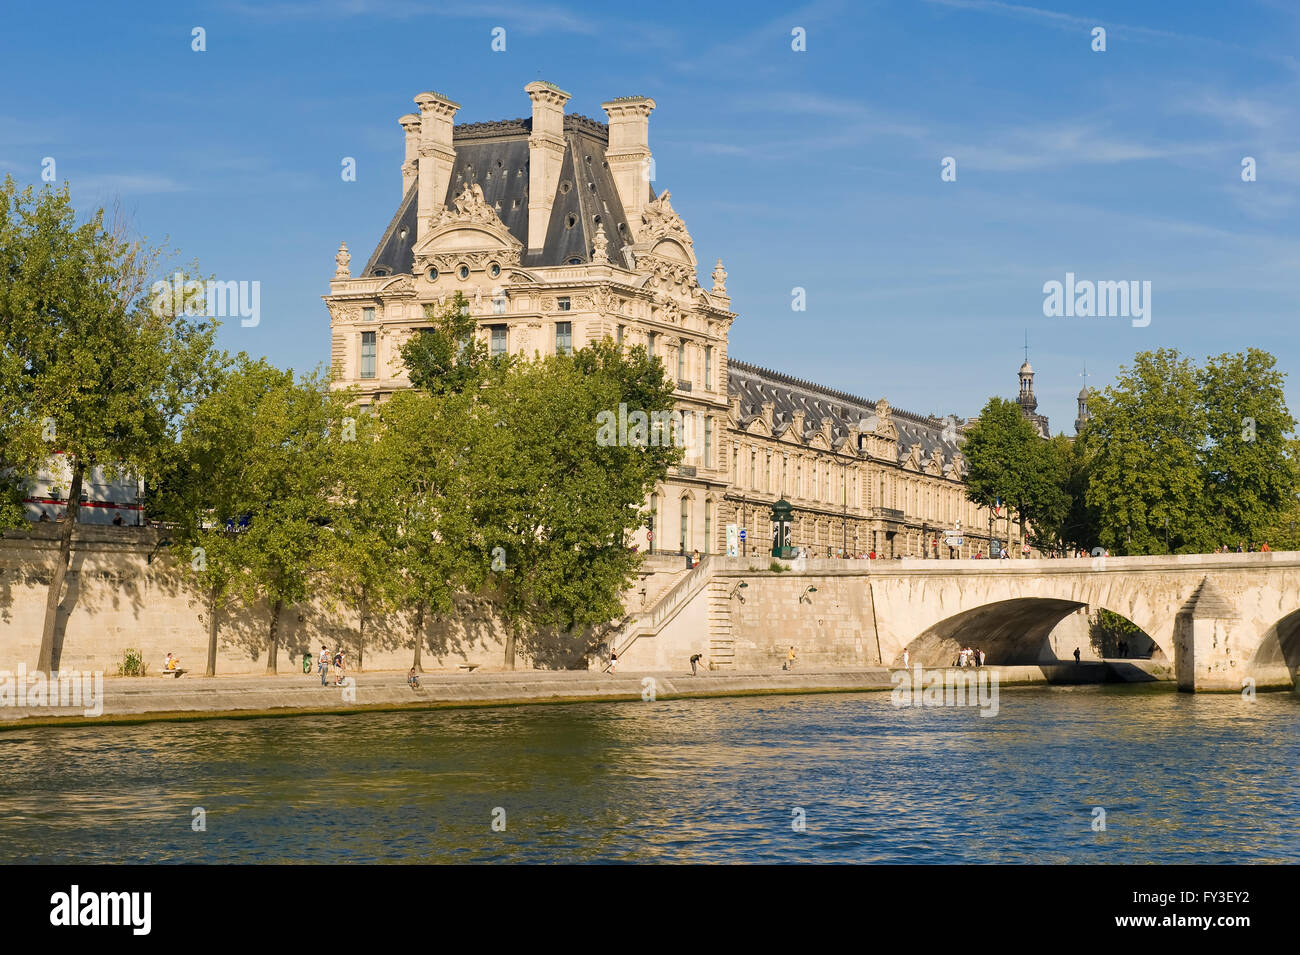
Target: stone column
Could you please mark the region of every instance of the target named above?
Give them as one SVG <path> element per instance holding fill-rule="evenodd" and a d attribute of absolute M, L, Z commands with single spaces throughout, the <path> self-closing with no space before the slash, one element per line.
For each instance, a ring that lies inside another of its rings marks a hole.
<path fill-rule="evenodd" d="M 1242 682 L 1249 659 L 1249 642 L 1234 638 L 1240 622 L 1237 612 L 1218 588 L 1206 577 L 1184 607 L 1176 614 L 1174 632 L 1175 667 L 1178 689 L 1185 692 L 1210 691 L 1236 692 L 1242 690 Z"/>

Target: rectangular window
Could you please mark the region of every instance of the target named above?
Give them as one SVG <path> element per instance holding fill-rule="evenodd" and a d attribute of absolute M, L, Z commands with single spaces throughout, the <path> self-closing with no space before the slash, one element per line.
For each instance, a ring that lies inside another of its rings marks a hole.
<path fill-rule="evenodd" d="M 654 357 L 655 353 L 655 347 L 657 335 L 655 332 L 649 332 L 647 338 L 647 353 L 649 357 Z"/>
<path fill-rule="evenodd" d="M 556 322 L 556 354 L 568 355 L 572 354 L 572 327 L 570 322 Z"/>
<path fill-rule="evenodd" d="M 372 379 L 376 377 L 376 332 L 362 332 L 361 337 L 361 363 L 360 376 L 364 379 Z"/>
<path fill-rule="evenodd" d="M 367 322 L 371 322 L 375 320 L 375 308 L 371 307 L 366 307 L 362 309 L 363 316 L 363 320 Z"/>
<path fill-rule="evenodd" d="M 494 291 L 492 314 L 500 315 L 505 314 L 507 301 L 505 296 L 498 290 Z"/>
<path fill-rule="evenodd" d="M 794 492 L 796 497 L 802 497 L 802 462 L 797 460 L 796 465 L 795 485 Z"/>
<path fill-rule="evenodd" d="M 621 324 L 617 326 L 616 337 L 616 343 L 622 346 L 624 339 L 625 326 Z"/>
<path fill-rule="evenodd" d="M 506 354 L 507 350 L 507 326 L 503 325 L 491 326 L 490 333 L 490 355 L 493 357 Z"/>
<path fill-rule="evenodd" d="M 712 367 L 713 349 L 711 345 L 705 346 L 704 369 L 704 385 L 705 389 L 712 389 Z"/>
<path fill-rule="evenodd" d="M 711 513 L 712 509 L 712 503 L 706 500 L 704 514 L 704 538 L 703 553 L 709 553 L 711 545 L 712 523 Z"/>
<path fill-rule="evenodd" d="M 684 381 L 686 377 L 685 343 L 680 343 L 677 349 L 677 381 Z"/>
<path fill-rule="evenodd" d="M 702 465 L 707 468 L 712 467 L 712 448 L 714 421 L 712 416 L 705 417 L 704 428 L 704 437 L 703 458 Z"/>
<path fill-rule="evenodd" d="M 570 297 L 566 296 L 557 297 L 557 310 L 562 311 L 569 311 L 571 307 Z"/>

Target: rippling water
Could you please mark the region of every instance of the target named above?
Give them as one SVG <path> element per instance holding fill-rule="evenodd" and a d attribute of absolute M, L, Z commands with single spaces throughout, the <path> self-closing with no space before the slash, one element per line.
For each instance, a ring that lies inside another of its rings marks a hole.
<path fill-rule="evenodd" d="M 1128 686 L 1004 690 L 998 716 L 982 719 L 977 709 L 895 709 L 886 693 L 549 706 L 0 732 L 0 862 L 498 862 L 502 861 L 1175 862 L 1300 862 L 1300 695 L 1262 693 L 1255 701 Z M 1106 809 L 1106 832 L 1091 830 L 1095 805 Z M 192 831 L 193 807 L 206 810 L 206 831 Z M 494 808 L 505 809 L 506 831 L 492 831 Z M 804 810 L 806 830 L 794 832 L 795 807 Z"/>

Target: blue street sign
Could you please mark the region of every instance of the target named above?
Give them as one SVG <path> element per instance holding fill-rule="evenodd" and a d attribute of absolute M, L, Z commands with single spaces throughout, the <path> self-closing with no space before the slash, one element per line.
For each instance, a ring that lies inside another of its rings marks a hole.
<path fill-rule="evenodd" d="M 744 541 L 747 537 L 746 529 L 742 528 L 739 533 L 740 540 Z"/>

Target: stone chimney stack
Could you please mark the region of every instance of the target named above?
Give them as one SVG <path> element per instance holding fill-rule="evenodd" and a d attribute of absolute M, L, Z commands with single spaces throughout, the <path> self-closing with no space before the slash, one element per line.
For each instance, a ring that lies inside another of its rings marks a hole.
<path fill-rule="evenodd" d="M 419 114 L 407 114 L 398 119 L 404 131 L 404 160 L 402 166 L 402 194 L 404 198 L 418 178 L 418 167 L 421 120 Z"/>
<path fill-rule="evenodd" d="M 532 102 L 532 127 L 529 142 L 529 171 L 528 246 L 530 250 L 540 249 L 544 245 L 564 156 L 565 146 L 563 133 L 564 107 L 571 95 L 550 83 L 535 81 L 524 87 Z"/>
<path fill-rule="evenodd" d="M 445 203 L 455 156 L 453 141 L 453 117 L 461 106 L 441 94 L 433 92 L 424 92 L 414 98 L 421 115 L 418 166 L 417 240 L 428 231 L 430 219 Z"/>
<path fill-rule="evenodd" d="M 655 100 L 645 97 L 632 96 L 618 98 L 601 105 L 609 120 L 609 145 L 605 155 L 625 211 L 630 229 L 636 234 L 642 225 L 640 215 L 649 200 L 652 163 L 651 152 L 648 145 L 648 124 L 650 114 L 656 106 Z"/>

